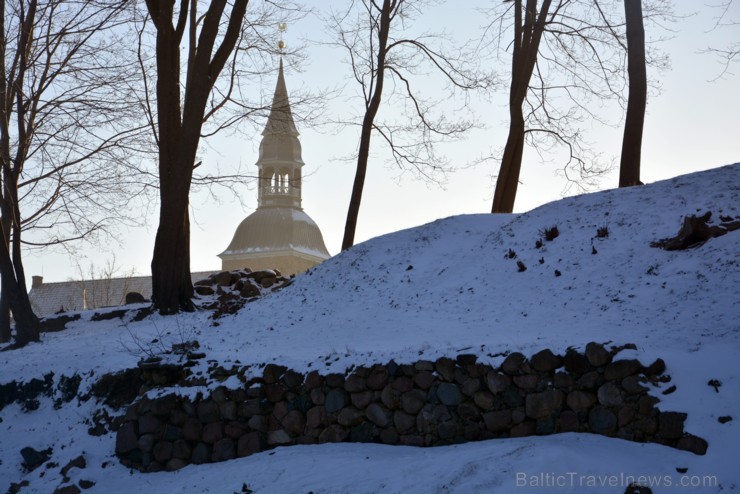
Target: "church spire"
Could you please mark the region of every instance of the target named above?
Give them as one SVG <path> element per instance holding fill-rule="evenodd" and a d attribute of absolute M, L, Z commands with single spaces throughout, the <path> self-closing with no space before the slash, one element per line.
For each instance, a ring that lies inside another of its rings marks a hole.
<path fill-rule="evenodd" d="M 275 88 L 271 110 L 262 137 L 257 164 L 259 171 L 259 184 L 258 207 L 289 207 L 301 210 L 301 169 L 303 165 L 301 144 L 298 138 L 299 134 L 295 125 L 291 111 L 283 69 L 283 63 L 281 55 L 277 82 Z"/>
<path fill-rule="evenodd" d="M 299 135 L 294 122 L 288 96 L 283 69 L 283 60 L 281 54 L 278 77 L 268 121 L 262 134 L 264 136 L 271 134 L 279 134 L 290 135 L 296 137 Z"/>

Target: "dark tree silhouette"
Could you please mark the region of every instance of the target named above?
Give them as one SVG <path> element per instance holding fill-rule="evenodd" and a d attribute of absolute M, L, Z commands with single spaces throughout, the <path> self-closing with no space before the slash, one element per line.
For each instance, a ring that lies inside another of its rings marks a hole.
<path fill-rule="evenodd" d="M 423 71 L 441 76 L 453 89 L 465 91 L 486 88 L 491 84 L 491 78 L 477 69 L 477 57 L 460 50 L 454 54 L 448 53 L 449 43 L 442 35 L 429 34 L 419 37 L 403 37 L 415 18 L 422 14 L 425 2 L 406 0 L 357 0 L 346 11 L 329 19 L 329 25 L 336 38 L 334 44 L 347 52 L 353 78 L 361 88 L 364 106 L 360 127 L 360 138 L 356 160 L 356 170 L 342 244 L 342 250 L 350 248 L 354 242 L 373 135 L 377 135 L 389 149 L 393 161 L 402 169 L 411 168 L 426 177 L 444 167 L 445 161 L 434 152 L 434 143 L 440 139 L 455 138 L 471 128 L 474 122 L 462 120 L 456 121 L 434 116 L 432 110 L 434 103 L 423 99 L 415 90 L 414 77 Z M 397 107 L 407 106 L 409 121 L 404 123 L 380 121 L 378 115 L 383 99 L 388 94 L 404 100 Z"/>
<path fill-rule="evenodd" d="M 159 158 L 160 212 L 152 262 L 152 303 L 163 314 L 172 314 L 182 310 L 193 310 L 192 300 L 193 290 L 190 274 L 190 255 L 189 246 L 190 224 L 188 207 L 191 182 L 207 104 L 213 88 L 220 74 L 236 47 L 249 0 L 235 0 L 227 14 L 227 0 L 213 0 L 199 21 L 197 12 L 198 0 L 181 0 L 178 14 L 175 20 L 174 2 L 147 0 L 146 4 L 156 30 L 156 48 L 157 80 L 156 91 Z M 185 82 L 181 81 L 180 49 L 187 26 L 189 37 L 189 49 Z M 224 17 L 228 17 L 227 27 L 222 34 L 219 29 Z M 181 99 L 181 85 L 185 96 Z"/>
<path fill-rule="evenodd" d="M 628 52 L 628 80 L 629 86 L 628 99 L 620 166 L 619 187 L 626 187 L 640 184 L 641 150 L 647 94 L 647 81 L 645 47 L 645 36 L 641 0 L 624 0 L 626 27 L 626 36 Z"/>
<path fill-rule="evenodd" d="M 137 191 L 132 184 L 141 182 L 139 170 L 135 169 L 136 140 L 145 128 L 135 125 L 139 117 L 132 109 L 132 97 L 127 83 L 134 65 L 121 56 L 121 37 L 125 36 L 126 2 L 109 3 L 93 1 L 68 2 L 58 1 L 14 0 L 0 3 L 0 28 L 3 63 L 0 67 L 0 112 L 1 212 L 0 273 L 2 280 L 2 296 L 0 300 L 0 342 L 10 338 L 10 309 L 16 324 L 16 345 L 38 340 L 38 322 L 28 301 L 23 263 L 22 249 L 63 245 L 107 232 L 112 223 L 124 222 L 132 213 L 126 206 Z"/>

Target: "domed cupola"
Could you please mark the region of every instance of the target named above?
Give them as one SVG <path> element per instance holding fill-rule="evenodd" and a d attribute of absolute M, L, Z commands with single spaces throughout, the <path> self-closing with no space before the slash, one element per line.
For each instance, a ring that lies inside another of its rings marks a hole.
<path fill-rule="evenodd" d="M 240 223 L 230 244 L 220 255 L 223 270 L 231 270 L 246 267 L 256 270 L 278 268 L 284 275 L 302 272 L 330 257 L 318 226 L 302 209 L 302 183 L 301 170 L 304 165 L 299 135 L 291 112 L 281 59 L 271 110 L 262 137 L 257 164 L 259 170 L 258 181 L 258 209 Z"/>

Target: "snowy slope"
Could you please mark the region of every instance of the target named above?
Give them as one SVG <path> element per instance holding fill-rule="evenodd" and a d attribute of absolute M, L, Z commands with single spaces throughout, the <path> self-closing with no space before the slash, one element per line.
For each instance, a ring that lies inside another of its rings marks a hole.
<path fill-rule="evenodd" d="M 712 211 L 717 222 L 720 215 L 740 217 L 740 163 L 645 186 L 585 195 L 562 200 L 519 215 L 474 215 L 454 217 L 373 239 L 325 262 L 283 289 L 212 325 L 206 313 L 125 323 L 115 321 L 91 323 L 89 313 L 64 332 L 44 335 L 42 342 L 17 351 L 0 353 L 0 382 L 29 379 L 53 371 L 56 376 L 80 373 L 86 376 L 135 366 L 144 349 L 159 350 L 152 338 L 168 343 L 197 338 L 208 359 L 246 364 L 275 361 L 298 370 L 342 371 L 353 364 L 411 360 L 476 352 L 482 361 L 500 362 L 500 352 L 519 350 L 528 355 L 546 347 L 560 351 L 592 341 L 636 344 L 639 350 L 628 353 L 646 362 L 663 357 L 678 391 L 661 397 L 661 409 L 689 412 L 686 429 L 708 440 L 708 454 L 701 457 L 656 445 L 643 445 L 603 437 L 573 434 L 495 441 L 430 449 L 350 444 L 283 448 L 239 460 L 157 474 L 131 474 L 112 457 L 114 436 L 87 437 L 85 421 L 96 407 L 90 402 L 54 410 L 49 402 L 27 415 L 14 404 L 0 411 L 0 490 L 25 477 L 34 492 L 52 492 L 61 482 L 57 467 L 40 477 L 41 468 L 23 477 L 18 451 L 25 445 L 41 449 L 52 445 L 59 466 L 84 451 L 89 467 L 72 473 L 96 482 L 93 492 L 128 492 L 144 490 L 238 492 L 244 483 L 257 492 L 512 492 L 519 472 L 528 476 L 544 473 L 596 476 L 621 475 L 667 475 L 674 484 L 681 480 L 676 468 L 688 468 L 686 475 L 716 476 L 719 486 L 695 488 L 693 493 L 740 490 L 740 471 L 734 458 L 739 443 L 740 331 L 738 248 L 740 230 L 709 241 L 697 249 L 669 252 L 649 247 L 650 242 L 676 234 L 684 215 Z M 572 479 L 580 492 L 624 492 L 624 487 L 598 487 L 566 475 L 566 485 L 546 491 L 569 492 Z M 537 249 L 535 245 L 543 229 L 557 225 L 559 237 Z M 718 393 L 706 383 L 712 378 L 723 382 Z M 608 227 L 608 238 L 595 238 L 599 227 Z M 732 416 L 735 420 L 720 425 L 717 416 Z M 517 261 L 522 261 L 528 270 L 519 273 Z M 75 444 L 67 444 L 72 434 L 80 436 Z M 517 258 L 506 257 L 511 248 Z"/>

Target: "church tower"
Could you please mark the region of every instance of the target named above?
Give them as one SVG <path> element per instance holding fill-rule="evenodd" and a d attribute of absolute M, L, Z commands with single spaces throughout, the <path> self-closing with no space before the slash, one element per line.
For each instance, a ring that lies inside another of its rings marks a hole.
<path fill-rule="evenodd" d="M 257 164 L 258 170 L 258 208 L 240 223 L 229 246 L 219 256 L 222 260 L 222 270 L 232 270 L 246 267 L 256 270 L 277 268 L 284 275 L 300 273 L 330 257 L 318 226 L 302 209 L 302 169 L 304 165 L 298 133 L 293 119 L 283 72 L 283 63 L 281 57 L 278 76 L 271 109 L 260 146 Z"/>

